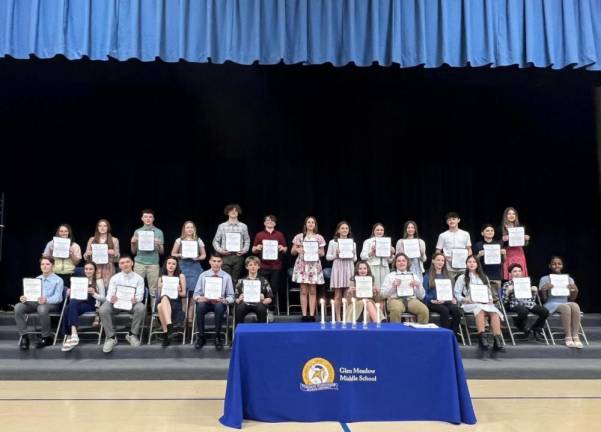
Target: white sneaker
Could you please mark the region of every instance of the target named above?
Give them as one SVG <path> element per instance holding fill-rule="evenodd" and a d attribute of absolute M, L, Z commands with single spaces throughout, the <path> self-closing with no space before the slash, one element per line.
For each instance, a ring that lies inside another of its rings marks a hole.
<path fill-rule="evenodd" d="M 115 345 L 117 345 L 118 342 L 116 337 L 112 337 L 114 338 L 107 338 L 103 346 L 103 352 L 105 353 L 111 353 Z"/>
<path fill-rule="evenodd" d="M 74 347 L 78 345 L 79 341 L 79 337 L 77 336 L 71 336 L 70 340 L 70 344 Z"/>
<path fill-rule="evenodd" d="M 132 334 L 128 334 L 127 336 L 126 334 L 126 340 L 128 341 L 131 346 L 138 347 L 142 344 L 141 343 L 137 336 Z"/>
<path fill-rule="evenodd" d="M 71 337 L 68 337 L 63 343 L 61 350 L 61 351 L 66 352 L 70 351 L 74 348 L 75 344 L 74 346 L 71 341 Z"/>

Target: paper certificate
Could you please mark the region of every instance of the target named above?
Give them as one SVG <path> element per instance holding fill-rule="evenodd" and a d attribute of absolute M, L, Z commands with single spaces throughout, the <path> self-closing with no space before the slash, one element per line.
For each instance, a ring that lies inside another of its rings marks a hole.
<path fill-rule="evenodd" d="M 464 248 L 459 249 L 452 249 L 451 254 L 452 261 L 451 266 L 452 268 L 461 269 L 466 269 L 466 261 L 468 257 L 468 250 Z"/>
<path fill-rule="evenodd" d="M 400 285 L 397 288 L 397 296 L 402 297 L 415 296 L 414 289 L 410 284 L 414 279 L 413 274 L 406 274 L 404 275 L 397 275 L 395 279 L 400 281 Z"/>
<path fill-rule="evenodd" d="M 169 297 L 171 299 L 177 299 L 179 296 L 179 285 L 180 281 L 179 277 L 167 276 L 162 276 L 162 284 L 161 295 Z"/>
<path fill-rule="evenodd" d="M 319 246 L 318 241 L 303 241 L 303 260 L 306 262 L 315 262 L 319 261 Z"/>
<path fill-rule="evenodd" d="M 92 261 L 97 264 L 108 264 L 109 260 L 108 251 L 108 244 L 91 244 L 92 254 Z"/>
<path fill-rule="evenodd" d="M 550 283 L 554 286 L 551 289 L 551 296 L 569 296 L 570 292 L 568 287 L 569 283 L 569 274 L 550 274 Z"/>
<path fill-rule="evenodd" d="M 373 278 L 370 276 L 355 276 L 355 282 L 356 298 L 373 298 Z"/>
<path fill-rule="evenodd" d="M 42 280 L 35 278 L 23 278 L 23 296 L 26 297 L 26 301 L 30 301 L 37 302 L 42 295 Z"/>
<path fill-rule="evenodd" d="M 117 285 L 116 293 L 117 301 L 113 306 L 118 309 L 127 310 L 131 310 L 133 305 L 132 304 L 132 298 L 135 297 L 136 291 L 136 287 L 127 286 L 121 285 Z"/>
<path fill-rule="evenodd" d="M 344 259 L 354 259 L 354 239 L 344 239 L 340 238 L 337 242 L 338 242 L 338 253 L 339 251 L 338 257 Z"/>
<path fill-rule="evenodd" d="M 69 254 L 71 242 L 70 238 L 53 237 L 53 249 L 52 256 L 55 258 L 69 258 Z"/>
<path fill-rule="evenodd" d="M 211 276 L 204 279 L 205 284 L 204 289 L 204 295 L 207 299 L 212 300 L 217 300 L 222 297 L 223 283 L 223 277 L 215 277 Z"/>
<path fill-rule="evenodd" d="M 154 231 L 150 230 L 141 230 L 137 232 L 138 236 L 138 249 L 141 251 L 155 251 L 155 238 Z"/>
<path fill-rule="evenodd" d="M 382 258 L 387 258 L 391 256 L 391 237 L 375 237 L 375 256 Z"/>
<path fill-rule="evenodd" d="M 269 260 L 273 261 L 278 259 L 278 240 L 262 240 L 262 260 Z"/>
<path fill-rule="evenodd" d="M 436 279 L 435 281 L 436 295 L 436 299 L 440 301 L 453 301 L 453 292 L 452 283 L 450 279 Z"/>
<path fill-rule="evenodd" d="M 225 232 L 225 249 L 229 252 L 234 252 L 236 253 L 241 251 L 241 233 L 237 232 Z"/>
<path fill-rule="evenodd" d="M 531 299 L 533 295 L 531 287 L 531 281 L 529 277 L 523 277 L 519 278 L 513 278 L 514 294 L 515 299 Z"/>
<path fill-rule="evenodd" d="M 197 258 L 199 255 L 198 242 L 194 240 L 181 240 L 181 250 L 182 258 L 191 259 Z"/>
<path fill-rule="evenodd" d="M 525 240 L 524 236 L 525 234 L 524 227 L 515 227 L 511 228 L 508 228 L 508 237 L 509 237 L 508 241 L 510 247 L 517 247 L 525 245 Z"/>
<path fill-rule="evenodd" d="M 501 248 L 499 244 L 483 244 L 484 256 L 484 265 L 497 265 L 501 264 Z"/>
<path fill-rule="evenodd" d="M 70 299 L 84 300 L 88 300 L 88 286 L 89 282 L 87 277 L 70 277 Z"/>
<path fill-rule="evenodd" d="M 469 287 L 471 300 L 475 303 L 489 303 L 489 290 L 487 285 L 481 284 L 474 284 L 470 283 Z"/>
<path fill-rule="evenodd" d="M 419 243 L 419 239 L 403 239 L 402 241 L 404 252 L 410 259 L 416 258 L 420 258 L 421 254 Z"/>
<path fill-rule="evenodd" d="M 261 287 L 261 280 L 253 280 L 243 279 L 243 286 L 244 302 L 249 303 L 260 303 Z"/>

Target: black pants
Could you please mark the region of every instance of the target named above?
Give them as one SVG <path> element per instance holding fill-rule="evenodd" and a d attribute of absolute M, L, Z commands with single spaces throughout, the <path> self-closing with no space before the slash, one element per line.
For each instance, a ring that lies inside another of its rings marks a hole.
<path fill-rule="evenodd" d="M 234 287 L 240 277 L 243 266 L 244 260 L 244 256 L 239 256 L 235 254 L 230 254 L 232 255 L 223 256 L 222 270 L 229 274 L 232 278 Z"/>
<path fill-rule="evenodd" d="M 235 313 L 236 327 L 239 324 L 244 322 L 244 319 L 247 314 L 254 312 L 257 314 L 257 319 L 259 323 L 265 323 L 267 318 L 267 306 L 261 303 L 255 304 L 249 304 L 242 302 L 235 306 Z"/>
<path fill-rule="evenodd" d="M 547 309 L 538 305 L 536 305 L 530 309 L 521 305 L 519 305 L 509 309 L 512 312 L 516 313 L 517 315 L 513 320 L 516 327 L 521 331 L 525 331 L 528 318 L 528 313 L 530 312 L 538 316 L 537 320 L 534 323 L 531 328 L 537 330 L 542 329 L 549 314 Z"/>
<path fill-rule="evenodd" d="M 260 275 L 267 279 L 274 295 L 274 302 L 276 292 L 278 295 L 277 299 L 279 303 L 279 307 L 283 309 L 286 305 L 281 303 L 283 299 L 284 303 L 285 303 L 286 292 L 285 294 L 285 286 L 283 287 L 280 286 L 280 279 L 281 269 L 273 270 L 275 269 L 260 269 Z"/>
<path fill-rule="evenodd" d="M 428 308 L 430 311 L 438 313 L 440 317 L 440 323 L 441 327 L 447 328 L 453 330 L 456 334 L 459 330 L 459 326 L 462 314 L 461 309 L 455 304 L 449 303 L 437 304 L 433 304 L 428 304 Z"/>

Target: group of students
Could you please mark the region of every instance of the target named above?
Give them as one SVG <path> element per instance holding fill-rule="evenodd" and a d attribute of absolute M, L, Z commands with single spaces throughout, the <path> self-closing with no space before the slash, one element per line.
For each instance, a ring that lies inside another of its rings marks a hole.
<path fill-rule="evenodd" d="M 549 313 L 560 312 L 568 347 L 583 348 L 577 332 L 580 326 L 580 310 L 575 300 L 579 290 L 569 277 L 569 296 L 551 296 L 551 278 L 547 275 L 540 280 L 538 291 L 545 305 L 538 305 L 536 288 L 532 287 L 532 299 L 514 296 L 512 279 L 528 275 L 523 246 L 509 246 L 508 229 L 521 227 L 516 209 L 507 207 L 501 220 L 502 240 L 495 240 L 495 228 L 489 223 L 481 229 L 482 240 L 472 246 L 469 233 L 459 228 L 460 216 L 452 211 L 445 216 L 448 230 L 440 234 L 427 273 L 423 267 L 427 259 L 425 242 L 419 236 L 417 224 L 413 221 L 405 222 L 401 240 L 383 253 L 377 239 L 386 236 L 383 223 L 374 224 L 370 238 L 366 239 L 359 255 L 348 221 L 338 222 L 333 239 L 328 244 L 319 233 L 316 217 L 305 218 L 302 232 L 293 237 L 290 253 L 296 257 L 291 280 L 299 284 L 302 321 L 314 321 L 317 303 L 317 285 L 326 284 L 320 257 L 332 262 L 329 286 L 334 292 L 334 313 L 340 321 L 342 297 L 349 299 L 357 295 L 357 281 L 369 278 L 371 290 L 366 300 L 367 311 L 362 311 L 362 302 L 357 302 L 356 314 L 366 313 L 371 322 L 377 320 L 376 302 L 387 305 L 382 311 L 390 322 L 401 322 L 402 314 L 408 312 L 416 316 L 419 323 L 428 323 L 430 311 L 439 313 L 441 326 L 458 331 L 462 313 L 474 313 L 481 349 L 489 349 L 484 333 L 488 316 L 494 339 L 493 349 L 503 351 L 500 323 L 504 316 L 495 304 L 501 300 L 509 310 L 517 314 L 514 323 L 519 330 L 539 338 Z M 88 278 L 88 300 L 69 300 L 64 315 L 64 351 L 70 351 L 80 342 L 77 332 L 80 314 L 97 311 L 96 326 L 101 321 L 107 337 L 102 351 L 110 353 L 117 343 L 113 322 L 117 309 L 119 287 L 134 287 L 129 310 L 133 317 L 127 340 L 133 346 L 140 345 L 139 334 L 146 315 L 146 307 L 143 303 L 145 278 L 152 296 L 156 296 L 157 310 L 162 329 L 162 344 L 168 346 L 175 325 L 192 325 L 194 311 L 198 332 L 195 347 L 200 348 L 206 343 L 204 322 L 206 312 L 215 312 L 216 349 L 223 349 L 222 322 L 228 305 L 235 305 L 235 321 L 240 324 L 248 313 L 255 312 L 260 323 L 266 321 L 268 307 L 279 289 L 283 255 L 289 250 L 284 235 L 275 229 L 278 220 L 272 214 L 264 217 L 264 229 L 255 236 L 252 246 L 247 226 L 238 219 L 242 211 L 238 204 L 230 204 L 223 209 L 228 221 L 219 225 L 213 240 L 208 270 L 203 272 L 200 262 L 207 257 L 206 248 L 192 221 L 186 221 L 161 269 L 158 262 L 164 251 L 164 237 L 162 231 L 154 226 L 154 211 L 147 209 L 142 211 L 143 226 L 136 230 L 130 241 L 132 254 L 121 254 L 118 239 L 113 236 L 108 220 L 98 220 L 95 235 L 88 240 L 85 254 L 84 276 Z M 54 240 L 48 243 L 40 260 L 42 296 L 36 300 L 22 296 L 15 308 L 15 317 L 21 338 L 20 349 L 30 348 L 25 315 L 36 311 L 40 317 L 41 337 L 36 346 L 41 348 L 52 343 L 49 313 L 60 309 L 64 289 L 82 257 L 80 248 L 73 240 L 69 225 L 60 225 L 55 236 L 72 240 L 66 257 L 53 257 Z M 483 264 L 486 246 L 498 244 L 503 258 L 500 264 Z M 471 287 L 487 286 L 488 301 L 472 301 Z M 95 245 L 104 245 L 108 261 L 102 264 L 94 262 Z M 563 259 L 554 256 L 549 264 L 552 275 L 563 273 Z M 452 296 L 440 300 L 443 286 L 453 285 Z M 453 257 L 457 250 L 467 257 L 464 265 Z M 528 312 L 539 317 L 530 328 L 527 324 Z M 176 294 L 166 295 L 167 285 L 177 287 Z M 413 253 L 406 253 L 407 239 L 412 241 Z M 267 247 L 272 249 L 268 260 L 264 254 Z M 243 258 L 249 251 L 264 258 L 253 255 Z M 115 274 L 115 261 L 121 271 Z M 243 266 L 247 276 L 240 278 Z M 529 236 L 523 235 L 527 245 Z"/>

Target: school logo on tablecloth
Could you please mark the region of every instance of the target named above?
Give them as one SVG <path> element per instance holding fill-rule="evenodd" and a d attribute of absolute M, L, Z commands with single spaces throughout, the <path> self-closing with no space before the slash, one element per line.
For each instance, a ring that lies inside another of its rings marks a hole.
<path fill-rule="evenodd" d="M 338 390 L 338 384 L 334 382 L 336 377 L 334 368 L 330 362 L 326 359 L 317 357 L 307 361 L 304 366 L 302 372 L 302 382 L 300 385 L 301 390 L 306 391 L 333 390 Z"/>

